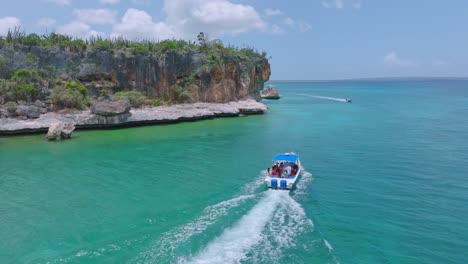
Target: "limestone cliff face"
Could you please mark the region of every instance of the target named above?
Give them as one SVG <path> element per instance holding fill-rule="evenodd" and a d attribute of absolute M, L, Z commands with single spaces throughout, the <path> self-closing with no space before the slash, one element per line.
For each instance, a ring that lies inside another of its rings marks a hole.
<path fill-rule="evenodd" d="M 162 97 L 170 93 L 173 86 L 183 84 L 187 92 L 191 94 L 192 101 L 211 102 L 229 102 L 250 96 L 258 100 L 260 96 L 259 92 L 270 75 L 270 66 L 267 59 L 262 58 L 228 54 L 224 55 L 214 63 L 208 59 L 208 54 L 196 52 L 168 52 L 160 55 L 152 54 L 137 54 L 120 50 L 116 51 L 110 51 L 99 49 L 88 50 L 81 52 L 55 47 L 31 47 L 19 45 L 0 47 L 0 78 L 6 78 L 2 74 L 10 73 L 23 68 L 47 71 L 55 70 L 57 77 L 68 79 L 77 79 L 87 86 L 89 95 L 98 95 L 100 91 L 104 89 L 111 92 L 126 90 L 137 90 L 150 97 Z M 191 80 L 188 84 L 187 78 Z"/>

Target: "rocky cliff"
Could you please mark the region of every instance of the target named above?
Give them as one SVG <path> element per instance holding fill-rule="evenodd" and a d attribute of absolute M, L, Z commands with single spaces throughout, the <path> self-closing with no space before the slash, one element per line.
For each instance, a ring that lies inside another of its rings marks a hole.
<path fill-rule="evenodd" d="M 195 51 L 171 51 L 155 53 L 141 53 L 128 49 L 111 50 L 102 48 L 75 49 L 67 47 L 51 46 L 31 46 L 15 44 L 16 45 L 0 45 L 0 79 L 8 79 L 17 71 L 21 69 L 34 70 L 48 77 L 40 80 L 37 97 L 32 99 L 47 100 L 55 86 L 61 80 L 73 80 L 78 81 L 87 88 L 86 96 L 94 97 L 104 94 L 111 94 L 121 91 L 138 91 L 150 98 L 169 99 L 184 93 L 185 97 L 178 101 L 189 102 L 229 102 L 249 97 L 260 99 L 259 92 L 270 75 L 270 66 L 266 58 L 259 56 L 249 56 L 238 53 L 218 52 L 214 55 L 209 52 Z M 5 94 L 0 94 L 0 104 L 7 103 L 8 99 Z M 3 91 L 9 91 L 8 84 L 3 84 Z"/>

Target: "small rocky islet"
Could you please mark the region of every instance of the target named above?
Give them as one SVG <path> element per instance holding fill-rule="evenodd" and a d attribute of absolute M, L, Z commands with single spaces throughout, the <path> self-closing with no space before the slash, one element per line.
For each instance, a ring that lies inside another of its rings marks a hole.
<path fill-rule="evenodd" d="M 270 76 L 270 66 L 265 53 L 260 54 L 251 48 L 241 48 L 225 47 L 219 40 L 205 41 L 203 34 L 198 35 L 199 42 L 179 40 L 167 40 L 159 42 L 136 42 L 123 39 L 108 39 L 94 38 L 83 40 L 53 33 L 43 36 L 16 31 L 9 32 L 8 37 L 0 38 L 0 135 L 45 132 L 52 126 L 56 129 L 70 124 L 77 128 L 95 128 L 153 124 L 262 113 L 267 110 L 265 105 L 258 102 L 261 98 L 260 92 Z"/>

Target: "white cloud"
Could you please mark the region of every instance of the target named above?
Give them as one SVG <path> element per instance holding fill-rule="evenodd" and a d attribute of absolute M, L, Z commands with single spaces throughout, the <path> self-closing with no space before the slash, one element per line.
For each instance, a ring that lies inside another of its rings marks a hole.
<path fill-rule="evenodd" d="M 352 4 L 353 8 L 357 9 L 361 9 L 362 4 L 360 3 L 362 2 L 356 2 Z"/>
<path fill-rule="evenodd" d="M 46 17 L 42 17 L 44 18 L 40 18 L 37 22 L 37 25 L 41 27 L 49 27 L 55 24 L 56 22 L 56 20 L 52 18 Z"/>
<path fill-rule="evenodd" d="M 178 37 L 178 35 L 174 28 L 163 22 L 154 22 L 152 18 L 149 14 L 144 11 L 131 8 L 127 10 L 122 19 L 120 23 L 114 25 L 113 30 L 112 37 L 123 36 L 131 38 L 150 39 L 154 40 L 158 40 L 174 38 Z"/>
<path fill-rule="evenodd" d="M 71 4 L 71 0 L 45 0 L 48 2 L 64 6 L 69 5 Z"/>
<path fill-rule="evenodd" d="M 61 34 L 74 36 L 75 37 L 84 38 L 88 38 L 92 36 L 103 35 L 105 35 L 103 33 L 92 30 L 90 26 L 87 24 L 80 21 L 73 21 L 73 22 L 66 24 L 62 26 L 58 27 L 57 32 Z"/>
<path fill-rule="evenodd" d="M 99 24 L 97 25 L 113 24 L 117 21 L 115 19 L 116 13 L 117 12 L 112 10 L 106 9 L 75 9 L 73 12 L 74 16 L 80 21 L 89 24 Z"/>
<path fill-rule="evenodd" d="M 15 27 L 19 27 L 20 25 L 21 24 L 19 19 L 15 17 L 2 17 L 4 18 L 0 18 L 0 35 L 2 36 L 7 34 L 9 29 L 14 29 Z"/>
<path fill-rule="evenodd" d="M 328 1 L 324 1 L 322 2 L 322 6 L 326 8 L 333 8 L 340 9 L 344 8 L 344 1 L 342 0 L 332 0 Z"/>
<path fill-rule="evenodd" d="M 295 22 L 292 18 L 288 17 L 284 19 L 283 18 L 282 23 L 291 27 L 294 27 L 296 23 Z"/>
<path fill-rule="evenodd" d="M 268 8 L 264 10 L 264 13 L 268 16 L 276 16 L 281 15 L 284 13 L 280 10 L 278 9 L 274 9 Z"/>
<path fill-rule="evenodd" d="M 279 26 L 275 24 L 274 23 L 271 27 L 270 32 L 273 34 L 283 34 L 284 32 L 284 30 Z"/>
<path fill-rule="evenodd" d="M 99 3 L 104 4 L 116 4 L 120 2 L 120 0 L 98 0 Z"/>
<path fill-rule="evenodd" d="M 234 3 L 226 0 L 165 0 L 164 10 L 167 14 L 167 22 L 175 27 L 177 31 L 183 35 L 192 37 L 201 31 L 209 33 L 210 35 L 229 34 L 235 34 L 255 30 L 259 30 L 263 31 L 267 30 L 267 24 L 262 20 L 257 12 L 252 6 Z"/>
<path fill-rule="evenodd" d="M 233 3 L 227 0 L 165 0 L 163 9 L 166 14 L 165 20 L 156 21 L 145 11 L 132 8 L 127 10 L 122 19 L 119 23 L 113 25 L 113 29 L 112 36 L 126 36 L 132 38 L 159 39 L 178 38 L 189 38 L 194 39 L 199 32 L 204 32 L 209 35 L 215 37 L 221 34 L 236 34 L 254 30 L 267 31 L 272 30 L 276 32 L 279 31 L 277 27 L 270 26 L 260 18 L 260 16 L 252 6 L 241 4 Z"/>
<path fill-rule="evenodd" d="M 296 21 L 289 17 L 286 18 L 282 20 L 282 24 L 286 25 L 292 28 L 299 30 L 300 32 L 304 32 L 308 31 L 312 29 L 312 26 L 306 22 L 302 21 Z"/>
<path fill-rule="evenodd" d="M 252 31 L 259 31 L 267 33 L 278 34 L 284 33 L 284 29 L 281 24 L 286 25 L 296 30 L 303 32 L 310 30 L 311 26 L 307 23 L 302 21 L 296 21 L 288 17 L 276 22 L 267 23 L 252 6 L 235 2 L 231 0 L 164 0 L 164 17 L 157 19 L 153 17 L 146 11 L 133 8 L 128 9 L 120 20 L 116 19 L 117 12 L 113 10 L 104 8 L 98 9 L 77 9 L 73 10 L 74 19 L 69 23 L 57 28 L 57 32 L 84 38 L 94 35 L 105 35 L 92 29 L 91 25 L 112 25 L 112 30 L 109 36 L 114 37 L 121 36 L 129 38 L 160 40 L 176 38 L 194 39 L 199 32 L 203 32 L 214 38 L 218 37 L 223 34 L 237 34 Z M 280 9 L 265 9 L 263 15 L 276 16 L 284 15 Z M 56 21 L 50 18 L 43 18 L 37 23 L 43 27 L 54 25 Z M 120 0 L 97 0 L 102 4 L 113 4 L 120 3 Z M 44 0 L 55 3 L 70 4 L 72 0 Z M 145 2 L 148 0 L 131 0 L 139 2 Z"/>
<path fill-rule="evenodd" d="M 393 66 L 397 66 L 408 67 L 417 65 L 414 62 L 410 60 L 400 58 L 394 51 L 390 51 L 384 58 L 384 62 L 386 65 Z"/>
<path fill-rule="evenodd" d="M 309 24 L 305 22 L 301 21 L 300 21 L 298 22 L 297 23 L 297 24 L 299 31 L 304 32 L 306 32 L 312 29 L 312 26 Z"/>

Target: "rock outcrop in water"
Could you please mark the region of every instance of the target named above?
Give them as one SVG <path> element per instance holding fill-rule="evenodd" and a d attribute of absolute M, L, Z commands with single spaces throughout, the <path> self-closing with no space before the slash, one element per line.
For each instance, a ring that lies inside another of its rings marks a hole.
<path fill-rule="evenodd" d="M 46 136 L 47 140 L 56 140 L 67 139 L 71 138 L 71 135 L 75 128 L 74 124 L 70 123 L 54 123 L 48 128 L 48 132 Z"/>
<path fill-rule="evenodd" d="M 280 95 L 278 91 L 274 86 L 270 85 L 268 87 L 264 89 L 261 93 L 261 97 L 265 99 L 279 99 L 280 97 Z"/>

